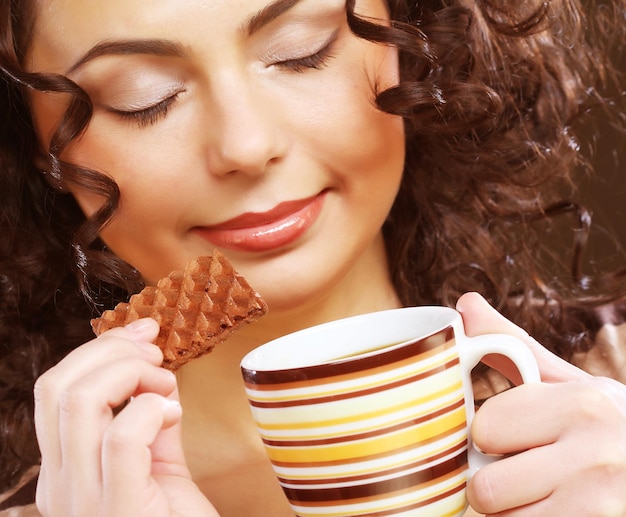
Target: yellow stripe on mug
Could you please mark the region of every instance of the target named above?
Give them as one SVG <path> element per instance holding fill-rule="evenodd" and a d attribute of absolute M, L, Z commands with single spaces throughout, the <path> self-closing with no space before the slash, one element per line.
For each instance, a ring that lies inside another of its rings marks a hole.
<path fill-rule="evenodd" d="M 407 400 L 398 398 L 399 403 L 389 402 L 390 397 L 388 393 L 383 395 L 377 405 L 369 398 L 367 404 L 356 408 L 350 416 L 346 414 L 349 407 L 342 411 L 343 405 L 329 403 L 323 406 L 316 406 L 313 410 L 307 407 L 305 415 L 300 415 L 300 410 L 289 409 L 284 411 L 274 409 L 267 411 L 256 410 L 258 426 L 263 437 L 269 439 L 282 437 L 284 433 L 289 433 L 287 437 L 299 431 L 303 434 L 310 434 L 306 431 L 334 428 L 339 430 L 348 425 L 353 424 L 355 420 L 374 423 L 370 425 L 371 430 L 380 427 L 381 420 L 386 425 L 392 425 L 404 421 L 408 418 L 415 419 L 437 411 L 455 401 L 464 398 L 462 383 L 458 378 L 455 383 L 428 395 L 418 394 L 419 396 Z M 332 406 L 339 406 L 339 411 L 334 410 Z M 395 418 L 388 416 L 393 413 Z M 402 395 L 401 392 L 392 395 Z"/>
<path fill-rule="evenodd" d="M 295 514 L 302 517 L 411 516 L 461 516 L 466 508 L 465 489 L 468 477 L 479 461 L 487 462 L 472 446 L 469 428 L 475 411 L 470 376 L 472 369 L 485 354 L 502 354 L 514 360 L 525 382 L 539 381 L 538 368 L 531 353 L 522 342 L 509 336 L 491 335 L 469 338 L 465 336 L 461 317 L 455 310 L 442 307 L 413 307 L 362 315 L 306 329 L 272 341 L 249 353 L 241 362 L 246 393 L 264 445 L 277 477 Z"/>
<path fill-rule="evenodd" d="M 410 446 L 415 446 L 417 434 L 421 439 L 427 440 L 442 434 L 447 430 L 465 422 L 465 410 L 462 406 L 439 418 L 404 430 L 381 435 L 372 438 L 358 439 L 354 442 L 324 445 L 323 443 L 307 444 L 301 447 L 289 444 L 284 444 L 280 446 L 266 445 L 267 453 L 271 461 L 286 463 L 292 462 L 296 463 L 309 462 L 314 465 L 319 462 L 353 460 L 387 454 L 396 450 L 403 450 Z"/>

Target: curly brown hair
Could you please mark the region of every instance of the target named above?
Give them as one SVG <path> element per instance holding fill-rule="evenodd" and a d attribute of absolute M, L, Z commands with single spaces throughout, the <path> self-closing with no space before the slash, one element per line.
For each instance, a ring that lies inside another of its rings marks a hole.
<path fill-rule="evenodd" d="M 626 270 L 603 273 L 587 271 L 583 252 L 590 225 L 588 212 L 574 202 L 578 175 L 590 173 L 573 131 L 590 110 L 616 110 L 602 92 L 619 83 L 618 73 L 607 58 L 613 46 L 623 41 L 624 0 L 590 3 L 585 9 L 594 15 L 586 18 L 578 0 L 498 0 L 388 0 L 392 23 L 384 26 L 354 14 L 354 0 L 347 1 L 348 23 L 355 34 L 369 40 L 395 46 L 400 50 L 401 83 L 376 95 L 379 108 L 405 117 L 407 157 L 402 186 L 384 228 L 393 281 L 404 304 L 453 304 L 460 294 L 473 289 L 482 293 L 499 309 L 564 358 L 590 346 L 600 322 L 595 316 L 602 307 L 614 306 L 616 318 L 625 311 Z M 92 337 L 88 322 L 93 314 L 110 307 L 143 287 L 139 272 L 113 255 L 98 238 L 99 231 L 115 213 L 119 197 L 117 186 L 103 175 L 62 161 L 62 150 L 88 126 L 92 109 L 90 99 L 76 84 L 63 76 L 27 73 L 23 65 L 35 18 L 35 1 L 0 0 L 0 301 L 0 493 L 23 471 L 40 460 L 34 432 L 32 390 L 35 379 L 69 351 Z M 27 101 L 28 90 L 67 93 L 72 100 L 46 151 L 39 147 Z M 99 212 L 87 220 L 71 196 L 64 191 L 69 183 L 106 195 L 107 202 Z M 576 225 L 570 260 L 552 246 L 550 221 L 570 216 Z M 35 166 L 47 161 L 45 177 Z"/>
<path fill-rule="evenodd" d="M 403 116 L 407 122 L 407 158 L 403 184 L 384 230 L 395 284 L 405 304 L 453 304 L 462 293 L 473 289 L 482 293 L 503 313 L 538 337 L 547 347 L 565 358 L 592 345 L 595 331 L 603 323 L 595 314 L 611 305 L 614 321 L 621 321 L 624 307 L 626 268 L 607 274 L 591 271 L 583 256 L 590 229 L 590 211 L 576 202 L 576 188 L 583 176 L 592 173 L 575 131 L 596 111 L 613 118 L 625 107 L 617 92 L 613 100 L 602 93 L 611 90 L 619 92 L 621 76 L 607 57 L 624 41 L 624 2 L 588 2 L 584 10 L 578 1 L 546 1 L 504 2 L 462 0 L 457 2 L 390 2 L 394 27 L 389 30 L 354 19 L 353 30 L 369 39 L 396 44 L 402 51 L 402 84 L 378 95 L 380 109 Z M 563 257 L 563 248 L 553 247 L 554 220 L 566 217 L 573 228 L 570 257 Z"/>

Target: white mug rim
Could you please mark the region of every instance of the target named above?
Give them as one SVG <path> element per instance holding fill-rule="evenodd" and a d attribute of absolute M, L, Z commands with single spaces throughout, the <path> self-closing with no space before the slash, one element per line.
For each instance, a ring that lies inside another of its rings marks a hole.
<path fill-rule="evenodd" d="M 437 334 L 447 328 L 454 327 L 456 335 L 462 328 L 460 314 L 454 309 L 443 306 L 413 306 L 394 309 L 390 309 L 357 315 L 328 322 L 294 332 L 270 341 L 249 352 L 241 361 L 242 370 L 252 372 L 276 372 L 302 369 L 322 365 L 337 364 L 384 353 Z M 324 335 L 336 337 L 338 330 L 361 329 L 362 325 L 366 325 L 376 330 L 376 323 L 390 320 L 390 318 L 397 318 L 407 325 L 401 330 L 397 329 L 387 330 L 379 335 L 363 352 L 363 345 L 351 343 L 353 350 L 346 349 L 341 355 L 331 348 L 332 344 L 322 347 L 318 342 L 315 350 L 302 348 L 298 351 L 307 351 L 305 358 L 300 354 L 287 354 L 283 353 L 295 342 L 303 339 L 312 340 Z M 387 333 L 401 337 L 395 339 Z"/>

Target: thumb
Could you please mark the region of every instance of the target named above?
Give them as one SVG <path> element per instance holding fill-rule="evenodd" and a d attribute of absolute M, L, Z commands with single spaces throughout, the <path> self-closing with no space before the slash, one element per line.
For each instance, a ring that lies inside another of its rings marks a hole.
<path fill-rule="evenodd" d="M 466 333 L 469 337 L 485 334 L 497 333 L 511 335 L 520 339 L 528 346 L 537 361 L 543 382 L 560 382 L 588 377 L 589 375 L 576 367 L 553 354 L 531 337 L 522 329 L 514 324 L 499 313 L 478 293 L 466 293 L 459 298 L 456 308 L 462 316 Z M 510 378 L 520 378 L 510 360 L 499 356 L 490 356 L 483 362 L 493 367 Z"/>

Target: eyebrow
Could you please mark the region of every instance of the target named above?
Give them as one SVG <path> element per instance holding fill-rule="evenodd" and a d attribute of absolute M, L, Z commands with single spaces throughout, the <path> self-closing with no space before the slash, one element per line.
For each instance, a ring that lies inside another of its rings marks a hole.
<path fill-rule="evenodd" d="M 247 35 L 250 36 L 280 16 L 300 2 L 302 0 L 278 0 L 268 5 L 252 16 L 246 24 L 244 30 Z"/>
<path fill-rule="evenodd" d="M 84 54 L 67 70 L 66 75 L 70 74 L 88 62 L 96 58 L 107 55 L 125 55 L 146 54 L 164 57 L 182 57 L 185 53 L 183 47 L 177 43 L 166 40 L 151 39 L 145 40 L 130 40 L 106 41 L 99 43 L 94 46 Z"/>
<path fill-rule="evenodd" d="M 144 40 L 126 40 L 106 41 L 96 44 L 74 62 L 66 72 L 67 76 L 88 62 L 99 57 L 107 55 L 128 55 L 145 54 L 163 57 L 182 57 L 185 53 L 184 47 L 170 40 L 152 39 Z M 250 36 L 279 17 L 302 0 L 276 0 L 253 15 L 249 19 L 244 25 L 244 33 Z"/>

